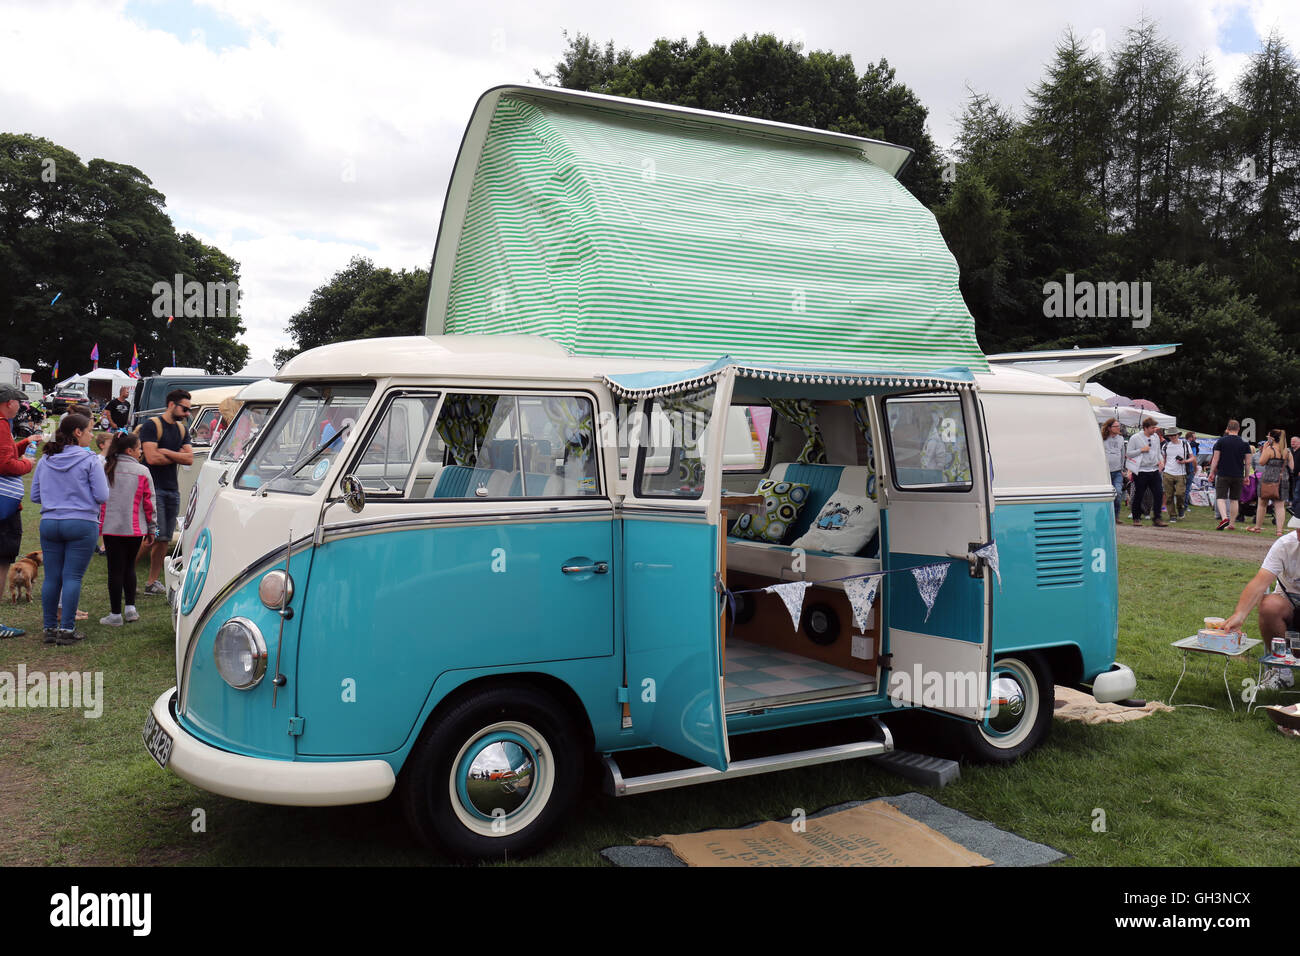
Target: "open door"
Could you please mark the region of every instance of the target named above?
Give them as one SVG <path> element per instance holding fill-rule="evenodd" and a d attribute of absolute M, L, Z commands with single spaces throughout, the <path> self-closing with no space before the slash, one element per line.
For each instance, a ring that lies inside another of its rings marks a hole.
<path fill-rule="evenodd" d="M 983 430 L 974 391 L 965 389 L 953 392 L 888 396 L 875 405 L 875 433 L 886 438 L 880 446 L 882 546 L 881 556 L 886 575 L 883 641 L 891 659 L 887 693 L 901 704 L 924 707 L 972 720 L 982 719 L 987 708 L 991 659 L 991 606 L 990 573 L 982 560 L 965 557 L 991 540 L 990 495 Z M 922 599 L 916 577 L 906 569 L 953 559 L 930 609 Z"/>
<path fill-rule="evenodd" d="M 1137 345 L 1082 349 L 1048 350 L 1014 353 L 1002 353 L 986 357 L 991 366 L 1009 366 L 1046 375 L 1081 387 L 1097 375 L 1114 368 L 1172 354 L 1177 349 L 1177 344 Z"/>
<path fill-rule="evenodd" d="M 730 393 L 729 377 L 707 388 L 639 400 L 631 417 L 628 478 L 621 513 L 623 549 L 625 663 L 632 728 L 659 747 L 723 772 L 728 766 L 717 577 L 720 567 L 719 493 L 724 430 L 710 424 L 724 421 Z"/>

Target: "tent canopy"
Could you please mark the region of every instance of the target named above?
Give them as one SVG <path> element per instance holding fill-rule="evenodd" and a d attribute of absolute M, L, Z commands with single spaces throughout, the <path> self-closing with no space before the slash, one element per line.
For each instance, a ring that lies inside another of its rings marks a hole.
<path fill-rule="evenodd" d="M 425 333 L 545 334 L 572 354 L 702 360 L 740 353 L 750 362 L 921 373 L 948 368 L 988 369 L 958 287 L 958 269 L 931 213 L 894 179 L 909 151 L 877 141 L 738 117 L 567 90 L 509 87 L 487 92 L 474 110 L 449 186 L 433 267 Z"/>

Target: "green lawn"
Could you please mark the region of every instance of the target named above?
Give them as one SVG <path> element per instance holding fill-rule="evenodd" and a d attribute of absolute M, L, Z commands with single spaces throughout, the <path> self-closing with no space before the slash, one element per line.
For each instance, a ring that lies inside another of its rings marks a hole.
<path fill-rule="evenodd" d="M 142 622 L 117 630 L 96 623 L 108 609 L 104 558 L 96 556 L 86 577 L 82 606 L 91 612 L 86 643 L 68 648 L 41 645 L 39 603 L 0 610 L 0 622 L 29 628 L 27 637 L 0 642 L 0 669 L 103 671 L 106 688 L 103 716 L 92 720 L 69 710 L 0 709 L 0 789 L 7 810 L 0 834 L 0 864 L 409 864 L 442 861 L 413 846 L 394 802 L 347 808 L 305 809 L 255 805 L 211 795 L 158 768 L 141 746 L 140 733 L 149 704 L 174 682 L 171 632 L 163 598 L 139 598 Z M 1294 769 L 1300 744 L 1277 733 L 1264 715 L 1245 716 L 1239 701 L 1237 712 L 1186 708 L 1123 725 L 1085 726 L 1056 722 L 1048 744 L 1012 768 L 963 768 L 961 781 L 929 794 L 945 804 L 1068 853 L 1067 865 L 1289 865 L 1300 853 L 1300 840 L 1285 823 L 1295 796 Z M 590 791 L 557 844 L 528 863 L 599 866 L 598 849 L 653 834 L 741 824 L 919 788 L 855 761 L 618 800 Z M 1192 633 L 1203 615 L 1228 612 L 1256 565 L 1121 546 L 1120 658 L 1137 672 L 1140 697 L 1166 698 L 1181 664 L 1169 642 Z M 1177 701 L 1226 707 L 1222 682 L 1215 669 L 1203 674 L 1198 664 L 1184 681 Z M 36 507 L 26 505 L 26 551 L 38 547 Z M 1228 671 L 1236 690 L 1255 665 L 1239 660 Z M 1105 813 L 1106 832 L 1093 831 L 1096 809 Z"/>

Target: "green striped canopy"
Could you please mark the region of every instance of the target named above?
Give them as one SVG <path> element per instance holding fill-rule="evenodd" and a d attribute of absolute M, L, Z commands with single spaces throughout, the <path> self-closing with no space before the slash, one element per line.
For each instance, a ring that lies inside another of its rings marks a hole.
<path fill-rule="evenodd" d="M 472 122 L 444 212 L 429 306 L 428 333 L 528 333 L 548 336 L 574 354 L 707 360 L 731 353 L 750 361 L 909 371 L 954 367 L 988 369 L 958 287 L 958 270 L 931 213 L 885 170 L 868 159 L 868 145 L 902 151 L 870 141 L 752 121 L 752 129 L 697 111 L 619 109 L 618 100 L 514 89 L 499 95 L 490 113 Z M 457 175 L 481 136 L 481 150 L 459 207 L 456 203 Z"/>

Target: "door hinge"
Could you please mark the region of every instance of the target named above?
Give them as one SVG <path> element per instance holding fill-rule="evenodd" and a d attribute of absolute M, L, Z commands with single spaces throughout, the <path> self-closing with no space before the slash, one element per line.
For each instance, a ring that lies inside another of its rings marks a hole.
<path fill-rule="evenodd" d="M 883 670 L 888 669 L 892 669 L 892 653 L 884 653 L 878 656 L 879 667 Z"/>
<path fill-rule="evenodd" d="M 623 704 L 629 703 L 629 689 L 625 686 L 621 686 L 616 689 L 616 702 Z"/>
<path fill-rule="evenodd" d="M 304 730 L 305 718 L 299 716 L 289 717 L 289 723 L 288 734 L 291 736 L 301 736 Z"/>

